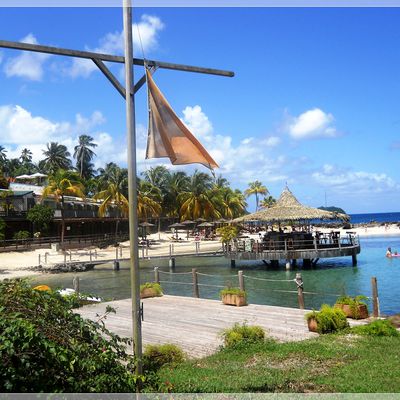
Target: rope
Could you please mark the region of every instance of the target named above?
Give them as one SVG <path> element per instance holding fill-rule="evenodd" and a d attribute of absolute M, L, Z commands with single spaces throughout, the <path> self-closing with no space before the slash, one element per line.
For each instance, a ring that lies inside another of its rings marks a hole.
<path fill-rule="evenodd" d="M 194 284 L 190 283 L 182 282 L 166 281 L 158 281 L 161 283 L 176 284 L 187 285 L 191 285 L 191 286 Z"/>
<path fill-rule="evenodd" d="M 199 283 L 196 285 L 201 286 L 211 287 L 220 288 L 225 288 L 225 286 L 218 285 L 202 284 Z"/>
<path fill-rule="evenodd" d="M 239 276 L 237 275 L 214 275 L 208 274 L 197 272 L 198 275 L 211 277 L 226 278 L 232 278 L 230 277 L 236 278 Z"/>
<path fill-rule="evenodd" d="M 182 273 L 174 272 L 168 272 L 159 270 L 159 273 L 167 274 L 172 275 L 183 275 L 192 274 L 192 272 L 180 272 Z"/>
<path fill-rule="evenodd" d="M 292 282 L 295 280 L 283 280 L 267 279 L 254 277 L 246 276 L 248 275 L 243 275 L 243 277 L 250 279 L 265 281 L 278 282 Z"/>

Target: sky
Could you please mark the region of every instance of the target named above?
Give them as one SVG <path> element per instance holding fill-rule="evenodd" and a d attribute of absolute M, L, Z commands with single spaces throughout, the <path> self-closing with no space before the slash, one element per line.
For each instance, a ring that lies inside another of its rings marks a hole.
<path fill-rule="evenodd" d="M 243 190 L 254 180 L 260 180 L 274 197 L 278 197 L 286 184 L 303 204 L 317 207 L 325 204 L 339 206 L 349 213 L 387 212 L 399 211 L 400 179 L 399 159 L 400 151 L 400 9 L 356 8 L 140 8 L 134 10 L 134 56 L 158 60 L 234 71 L 236 76 L 232 78 L 158 69 L 154 75 L 154 80 L 179 116 L 221 166 L 215 171 L 228 179 L 233 187 Z M 90 61 L 4 49 L 0 49 L 0 145 L 7 148 L 9 157 L 18 157 L 22 148 L 27 147 L 33 152 L 35 162 L 41 159 L 46 142 L 55 141 L 65 144 L 72 151 L 80 134 L 90 134 L 97 142 L 95 165 L 99 167 L 112 161 L 126 167 L 126 129 L 124 100 Z M 0 40 L 18 41 L 123 55 L 122 10 L 115 8 L 17 8 L 0 8 Z M 171 167 L 167 159 L 145 160 L 147 125 L 147 94 L 144 86 L 135 97 L 138 169 L 142 171 L 161 164 L 190 173 L 197 169 L 208 172 L 202 165 Z M 124 78 L 123 65 L 108 65 L 121 82 Z M 143 67 L 135 67 L 135 81 L 143 75 Z M 249 199 L 249 209 L 254 211 L 254 199 Z"/>

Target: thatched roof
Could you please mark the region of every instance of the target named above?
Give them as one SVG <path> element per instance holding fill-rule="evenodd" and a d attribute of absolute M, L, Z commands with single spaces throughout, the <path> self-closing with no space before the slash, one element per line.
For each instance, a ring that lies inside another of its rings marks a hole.
<path fill-rule="evenodd" d="M 234 219 L 233 222 L 243 222 L 251 220 L 267 221 L 274 222 L 301 220 L 326 219 L 340 219 L 344 221 L 350 220 L 349 219 L 348 215 L 335 213 L 305 206 L 300 203 L 289 189 L 288 187 L 285 187 L 278 201 L 274 205 L 269 208 Z"/>

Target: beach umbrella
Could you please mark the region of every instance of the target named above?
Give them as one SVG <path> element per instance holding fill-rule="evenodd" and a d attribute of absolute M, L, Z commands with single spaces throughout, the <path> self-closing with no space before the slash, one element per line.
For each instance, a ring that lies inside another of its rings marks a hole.
<path fill-rule="evenodd" d="M 199 223 L 204 222 L 206 221 L 206 219 L 199 217 L 201 218 L 199 218 L 194 221 L 198 223 L 201 222 Z"/>
<path fill-rule="evenodd" d="M 146 238 L 147 236 L 147 227 L 155 226 L 155 225 L 146 221 L 138 225 L 142 227 L 142 238 Z"/>
<path fill-rule="evenodd" d="M 187 239 L 189 239 L 189 225 L 194 224 L 195 224 L 195 221 L 187 220 L 186 220 L 182 222 L 181 223 L 186 226 L 187 230 Z"/>
<path fill-rule="evenodd" d="M 181 223 L 175 223 L 173 224 L 168 227 L 176 229 L 175 230 L 176 235 L 176 239 L 178 239 L 178 228 L 184 228 L 187 226 Z"/>
<path fill-rule="evenodd" d="M 224 218 L 221 218 L 216 221 L 215 222 L 215 223 L 220 224 L 228 223 L 229 222 L 228 220 Z"/>

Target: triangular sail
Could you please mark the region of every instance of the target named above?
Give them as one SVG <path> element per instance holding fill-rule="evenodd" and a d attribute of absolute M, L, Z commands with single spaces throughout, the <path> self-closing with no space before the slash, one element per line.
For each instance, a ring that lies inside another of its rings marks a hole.
<path fill-rule="evenodd" d="M 146 159 L 168 157 L 173 165 L 199 163 L 211 169 L 219 167 L 213 159 L 201 144 L 181 121 L 175 113 L 155 83 L 149 71 L 146 68 L 149 100 L 149 123 Z"/>

